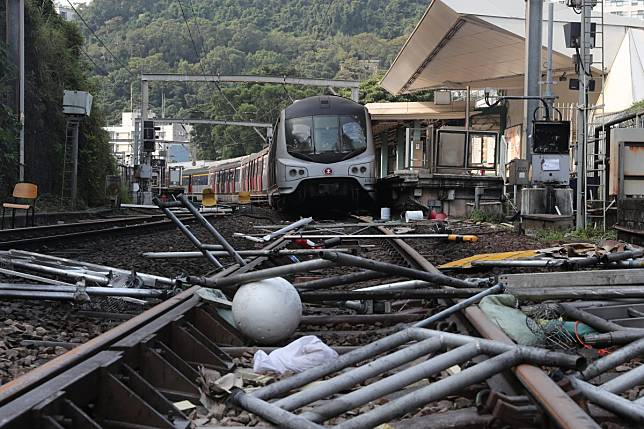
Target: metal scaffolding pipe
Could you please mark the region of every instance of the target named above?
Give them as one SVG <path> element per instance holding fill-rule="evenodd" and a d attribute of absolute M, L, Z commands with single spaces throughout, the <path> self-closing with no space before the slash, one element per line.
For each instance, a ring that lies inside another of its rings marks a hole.
<path fill-rule="evenodd" d="M 262 237 L 262 240 L 266 242 L 285 234 L 289 232 L 307 225 L 313 221 L 313 217 L 307 217 L 309 218 L 304 218 L 297 221 L 289 225 L 268 234 Z"/>
<path fill-rule="evenodd" d="M 296 235 L 288 235 L 283 238 L 290 240 L 295 240 L 306 239 L 310 240 L 321 239 L 327 239 L 338 238 L 344 240 L 375 239 L 393 240 L 402 239 L 439 239 L 449 241 L 464 241 L 473 242 L 478 240 L 478 237 L 474 235 L 439 234 L 394 234 L 390 235 L 378 234 L 367 234 L 355 235 L 349 234 L 345 235 L 335 234 L 337 235 L 325 234 L 320 235 L 310 234 L 300 234 Z"/>
<path fill-rule="evenodd" d="M 314 381 L 362 361 L 404 344 L 414 339 L 409 330 L 405 330 L 386 337 L 364 346 L 356 350 L 340 356 L 336 359 L 297 374 L 261 388 L 253 392 L 252 395 L 260 399 L 266 399 L 275 397 L 281 395 L 294 389 L 299 388 Z"/>
<path fill-rule="evenodd" d="M 473 304 L 477 303 L 482 299 L 487 296 L 495 294 L 500 294 L 504 292 L 504 288 L 502 284 L 498 284 L 481 292 L 471 297 L 461 301 L 450 307 L 437 313 L 426 319 L 418 322 L 413 325 L 414 327 L 419 328 L 426 327 L 438 321 L 442 320 L 459 311 Z"/>
<path fill-rule="evenodd" d="M 583 380 L 591 380 L 597 376 L 626 362 L 636 357 L 641 356 L 644 352 L 644 339 L 640 339 L 615 351 L 609 355 L 602 358 L 592 363 L 585 369 L 579 373 L 579 378 Z"/>
<path fill-rule="evenodd" d="M 208 261 L 218 268 L 223 268 L 223 266 L 207 249 L 203 248 L 201 241 L 183 224 L 173 212 L 169 210 L 168 206 L 163 204 L 156 196 L 153 201 L 163 212 L 180 230 L 189 240 L 203 255 Z"/>
<path fill-rule="evenodd" d="M 324 429 L 324 427 L 317 424 L 306 419 L 283 410 L 280 408 L 246 393 L 241 389 L 235 389 L 231 394 L 230 399 L 233 403 L 252 413 L 262 417 L 270 422 L 277 424 L 281 427 L 288 429 Z"/>
<path fill-rule="evenodd" d="M 0 291 L 21 291 L 25 292 L 29 291 L 36 292 L 53 292 L 74 293 L 81 290 L 89 295 L 104 296 L 114 296 L 140 298 L 157 298 L 167 296 L 167 291 L 155 289 L 118 288 L 106 287 L 86 287 L 55 285 L 25 284 L 0 284 Z"/>
<path fill-rule="evenodd" d="M 393 290 L 416 289 L 427 287 L 434 287 L 431 283 L 419 280 L 410 280 L 408 281 L 403 281 L 385 284 L 366 287 L 360 288 L 354 290 L 359 292 L 366 291 L 374 291 Z"/>
<path fill-rule="evenodd" d="M 418 381 L 432 376 L 452 366 L 468 361 L 481 353 L 476 343 L 470 343 L 436 356 L 428 360 L 373 383 L 335 399 L 330 400 L 301 415 L 315 422 L 323 422 L 331 418 L 402 389 Z M 517 358 L 518 354 L 513 351 L 508 353 Z M 376 425 L 370 426 L 355 426 L 358 427 L 375 427 Z M 501 372 L 496 367 L 494 373 Z M 420 404 L 421 407 L 432 400 Z M 446 380 L 453 378 L 449 376 Z M 442 396 L 435 399 L 440 399 Z"/>
<path fill-rule="evenodd" d="M 296 255 L 301 256 L 318 255 L 320 251 L 317 249 L 283 249 L 275 251 L 271 250 L 242 250 L 236 252 L 241 256 L 247 257 L 262 256 L 283 256 Z M 202 258 L 203 254 L 201 252 L 193 251 L 177 251 L 175 252 L 146 252 L 142 253 L 142 256 L 150 259 L 177 259 L 198 258 Z M 211 254 L 216 257 L 224 257 L 231 256 L 225 251 L 220 251 L 210 251 Z M 342 248 L 340 249 L 334 249 L 334 251 L 341 252 L 351 252 L 352 250 L 348 248 Z"/>
<path fill-rule="evenodd" d="M 236 251 L 218 231 L 198 210 L 188 199 L 183 193 L 177 197 L 194 217 L 198 220 L 201 225 L 207 229 L 207 231 L 211 233 L 236 262 L 239 266 L 243 266 L 247 264 Z"/>
<path fill-rule="evenodd" d="M 321 252 L 321 257 L 339 264 L 349 266 L 353 266 L 374 271 L 378 271 L 392 275 L 402 276 L 406 277 L 455 287 L 470 288 L 476 285 L 466 281 L 454 278 L 438 273 L 433 273 L 382 262 L 342 253 L 324 251 L 326 252 Z"/>
<path fill-rule="evenodd" d="M 334 262 L 321 259 L 306 261 L 259 270 L 225 277 L 217 278 L 201 277 L 189 276 L 187 280 L 192 284 L 196 284 L 204 286 L 222 288 L 231 288 L 243 284 L 275 277 L 279 277 L 296 273 L 325 268 L 336 265 Z"/>
<path fill-rule="evenodd" d="M 67 264 L 74 264 L 89 269 L 97 271 L 113 272 L 126 275 L 132 274 L 132 271 L 114 267 L 90 263 L 66 258 L 57 257 L 49 255 L 19 250 L 10 250 L 9 255 L 19 255 L 30 256 L 39 259 L 43 259 L 60 262 Z M 137 271 L 136 275 L 149 285 L 154 285 L 157 283 L 164 284 L 170 286 L 176 286 L 178 282 L 174 279 L 145 273 L 138 273 Z"/>
<path fill-rule="evenodd" d="M 578 320 L 599 331 L 608 332 L 625 330 L 629 329 L 622 326 L 585 311 L 574 306 L 564 303 L 559 305 L 565 315 L 574 320 Z"/>
<path fill-rule="evenodd" d="M 362 272 L 351 273 L 333 277 L 329 277 L 311 281 L 298 283 L 294 285 L 299 291 L 309 291 L 328 288 L 343 285 L 387 277 L 386 274 L 374 271 L 360 271 Z"/>
<path fill-rule="evenodd" d="M 466 289 L 423 289 L 401 290 L 351 291 L 331 290 L 333 291 L 303 291 L 299 293 L 302 300 L 310 303 L 323 302 L 353 300 L 387 300 L 410 299 L 426 300 L 446 298 L 452 299 L 461 298 L 470 298 L 486 290 L 476 288 L 470 288 Z"/>
<path fill-rule="evenodd" d="M 620 345 L 627 344 L 640 339 L 644 338 L 644 330 L 640 329 L 630 329 L 628 330 L 622 330 L 613 332 L 609 332 L 601 334 L 588 334 L 584 336 L 584 342 L 593 345 L 597 344 L 608 345 Z"/>
<path fill-rule="evenodd" d="M 510 351 L 497 356 L 493 357 L 452 376 L 443 379 L 403 396 L 373 410 L 360 415 L 337 425 L 335 429 L 362 429 L 371 428 L 422 407 L 427 404 L 458 392 L 473 384 L 479 383 L 496 374 L 517 365 L 521 362 L 520 352 Z"/>
<path fill-rule="evenodd" d="M 630 401 L 615 394 L 578 379 L 571 377 L 571 381 L 575 389 L 581 391 L 586 398 L 608 410 L 634 421 L 644 424 L 644 406 Z"/>
<path fill-rule="evenodd" d="M 69 278 L 78 279 L 83 279 L 87 281 L 96 283 L 101 285 L 105 285 L 109 284 L 109 278 L 106 276 L 98 276 L 78 271 L 74 271 L 71 269 L 66 270 L 62 268 L 51 267 L 30 262 L 13 259 L 8 260 L 8 262 L 15 267 L 56 275 L 64 276 Z"/>
<path fill-rule="evenodd" d="M 388 355 L 381 357 L 370 363 L 340 374 L 315 384 L 315 385 L 272 403 L 280 408 L 291 411 L 359 384 L 372 377 L 381 374 L 441 349 L 443 345 L 439 338 L 430 338 L 407 347 Z M 473 354 L 478 354 L 476 347 Z"/>
<path fill-rule="evenodd" d="M 625 391 L 641 384 L 644 382 L 644 365 L 641 365 L 616 377 L 601 385 L 601 389 L 617 394 L 621 393 Z"/>

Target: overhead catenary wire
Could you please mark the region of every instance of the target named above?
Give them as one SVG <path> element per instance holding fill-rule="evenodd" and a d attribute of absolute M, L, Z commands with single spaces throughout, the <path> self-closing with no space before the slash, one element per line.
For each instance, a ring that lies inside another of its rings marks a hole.
<path fill-rule="evenodd" d="M 71 0 L 67 0 L 67 1 L 74 12 L 85 26 L 106 50 L 115 61 L 130 74 L 133 78 L 137 78 L 136 74 L 133 73 L 127 65 L 120 60 L 114 54 L 100 37 L 96 33 L 90 26 L 80 13 L 72 3 Z"/>
<path fill-rule="evenodd" d="M 184 22 L 188 30 L 188 34 L 199 63 L 204 78 L 208 75 L 202 61 L 202 54 L 204 60 L 207 54 L 205 42 L 205 38 L 203 38 L 191 0 L 188 1 L 193 14 L 193 19 L 195 27 L 202 40 L 201 44 L 202 48 L 200 53 L 194 38 L 181 0 L 177 0 Z M 215 87 L 235 113 L 243 118 L 244 117 L 226 95 L 222 89 L 218 82 L 214 82 Z M 266 138 L 255 126 L 254 129 L 258 136 L 266 143 Z"/>

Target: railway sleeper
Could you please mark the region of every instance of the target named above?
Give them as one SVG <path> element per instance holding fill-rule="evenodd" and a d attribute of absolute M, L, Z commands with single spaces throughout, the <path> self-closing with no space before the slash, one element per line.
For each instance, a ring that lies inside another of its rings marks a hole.
<path fill-rule="evenodd" d="M 154 428 L 181 429 L 189 427 L 189 417 L 174 406 L 175 402 L 186 400 L 198 405 L 201 394 L 197 381 L 200 366 L 226 373 L 234 368 L 233 359 L 219 346 L 241 346 L 245 343 L 235 330 L 225 323 L 208 304 L 201 303 L 196 299 L 190 299 L 130 334 L 103 351 L 61 373 L 17 400 L 0 407 L 0 426 L 7 429 L 30 428 L 76 429 L 123 428 L 141 429 Z"/>

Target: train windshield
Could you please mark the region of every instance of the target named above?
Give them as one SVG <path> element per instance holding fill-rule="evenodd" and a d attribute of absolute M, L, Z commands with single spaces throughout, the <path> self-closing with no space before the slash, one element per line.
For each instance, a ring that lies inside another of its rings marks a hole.
<path fill-rule="evenodd" d="M 365 117 L 356 116 L 314 116 L 294 118 L 286 120 L 286 143 L 289 154 L 298 158 L 310 161 L 324 163 L 338 162 L 355 156 L 366 150 L 367 144 L 365 129 Z"/>

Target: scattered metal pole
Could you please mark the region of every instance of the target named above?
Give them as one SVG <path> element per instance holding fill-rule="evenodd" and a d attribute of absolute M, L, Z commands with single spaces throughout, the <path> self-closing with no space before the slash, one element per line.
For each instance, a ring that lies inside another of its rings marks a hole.
<path fill-rule="evenodd" d="M 465 281 L 447 276 L 443 274 L 429 272 L 403 267 L 396 265 L 359 257 L 342 253 L 332 252 L 321 252 L 322 258 L 329 260 L 342 265 L 359 267 L 374 271 L 379 271 L 388 274 L 402 276 L 455 287 L 470 288 L 477 285 Z"/>
<path fill-rule="evenodd" d="M 237 263 L 238 265 L 243 266 L 247 263 L 238 255 L 236 251 L 218 231 L 214 227 L 197 209 L 188 199 L 183 193 L 177 197 L 196 219 L 210 232 Z"/>
<path fill-rule="evenodd" d="M 164 213 L 168 218 L 172 220 L 175 224 L 181 231 L 192 243 L 196 247 L 202 252 L 203 256 L 217 268 L 222 268 L 223 266 L 208 250 L 204 249 L 200 240 L 179 220 L 175 214 L 171 211 L 156 197 L 152 200 Z"/>
<path fill-rule="evenodd" d="M 630 401 L 615 394 L 578 379 L 571 377 L 571 381 L 575 389 L 580 391 L 591 401 L 610 411 L 614 412 L 629 419 L 640 423 L 644 423 L 644 406 Z"/>
<path fill-rule="evenodd" d="M 644 338 L 644 330 L 629 329 L 631 330 L 622 330 L 614 332 L 610 332 L 599 334 L 588 334 L 584 336 L 584 342 L 593 345 L 599 344 L 606 345 L 620 345 L 627 344 L 640 339 Z"/>
<path fill-rule="evenodd" d="M 296 235 L 288 235 L 283 238 L 290 240 L 295 240 L 306 239 L 310 240 L 321 239 L 327 239 L 338 238 L 344 240 L 375 239 L 393 240 L 400 239 L 437 239 L 449 241 L 462 241 L 473 242 L 478 241 L 478 237 L 475 235 L 440 234 L 394 234 L 390 235 L 378 234 L 367 234 L 355 235 L 351 234 L 343 235 L 338 235 L 322 234 L 318 235 L 312 234 L 298 234 Z"/>
<path fill-rule="evenodd" d="M 621 364 L 641 355 L 644 353 L 644 339 L 640 339 L 626 346 L 622 347 L 609 355 L 602 358 L 592 363 L 585 369 L 579 373 L 579 378 L 583 380 L 591 380 L 597 376 L 607 371 L 616 367 Z"/>
<path fill-rule="evenodd" d="M 189 276 L 186 280 L 190 283 L 204 286 L 222 288 L 229 288 L 250 282 L 302 272 L 324 268 L 336 265 L 334 262 L 321 259 L 314 260 L 279 266 L 221 278 L 214 278 Z"/>
<path fill-rule="evenodd" d="M 574 306 L 564 303 L 559 305 L 565 315 L 574 320 L 578 320 L 595 329 L 600 331 L 607 332 L 626 330 L 629 329 L 624 327 L 578 308 Z"/>
<path fill-rule="evenodd" d="M 59 292 L 73 294 L 81 289 L 89 295 L 142 298 L 159 298 L 167 295 L 167 291 L 154 289 L 119 288 L 105 287 L 88 287 L 80 288 L 76 286 L 50 285 L 30 284 L 10 284 L 0 283 L 0 293 L 7 292 L 29 292 L 37 295 L 38 293 Z"/>
<path fill-rule="evenodd" d="M 438 321 L 442 320 L 459 311 L 473 304 L 477 303 L 482 299 L 487 296 L 496 294 L 500 294 L 504 292 L 504 285 L 498 284 L 471 297 L 461 301 L 454 305 L 444 310 L 439 312 L 424 320 L 418 322 L 413 325 L 414 327 L 421 328 L 426 327 Z"/>
<path fill-rule="evenodd" d="M 298 283 L 294 285 L 299 291 L 310 291 L 348 284 L 382 278 L 387 276 L 386 274 L 374 271 L 363 271 L 359 272 L 353 273 L 332 277 L 329 277 L 311 281 Z"/>
<path fill-rule="evenodd" d="M 266 242 L 285 234 L 291 231 L 307 225 L 313 221 L 313 217 L 307 217 L 309 218 L 304 218 L 269 234 L 264 236 L 262 239 Z"/>
<path fill-rule="evenodd" d="M 242 250 L 236 252 L 241 256 L 283 256 L 296 255 L 301 256 L 318 255 L 320 251 L 319 249 L 281 249 L 276 251 L 266 250 Z M 196 258 L 202 258 L 203 256 L 202 252 L 190 251 L 180 251 L 176 252 L 146 252 L 141 255 L 151 259 L 173 259 Z M 231 255 L 227 252 L 223 251 L 210 251 L 211 254 L 216 257 L 226 257 Z M 348 253 L 352 251 L 352 249 L 346 248 L 338 248 L 333 251 Z"/>
<path fill-rule="evenodd" d="M 300 291 L 300 296 L 302 301 L 311 303 L 353 300 L 404 300 L 411 299 L 422 300 L 471 298 L 486 291 L 479 288 L 470 289 L 460 288 L 451 288 L 447 289 L 416 289 L 394 290 L 356 291 L 344 291 L 340 290 L 324 291 Z"/>

